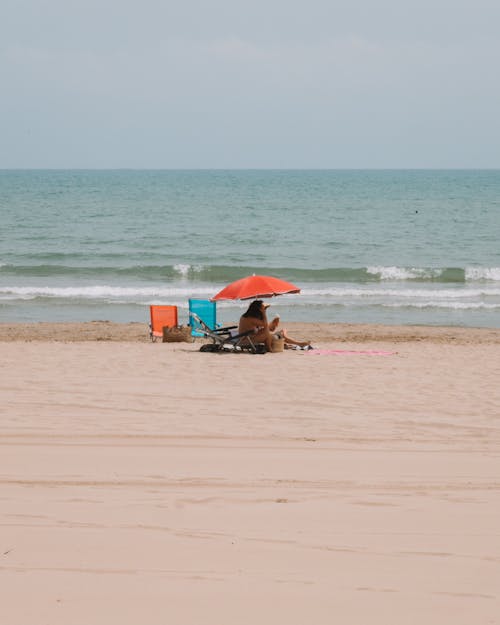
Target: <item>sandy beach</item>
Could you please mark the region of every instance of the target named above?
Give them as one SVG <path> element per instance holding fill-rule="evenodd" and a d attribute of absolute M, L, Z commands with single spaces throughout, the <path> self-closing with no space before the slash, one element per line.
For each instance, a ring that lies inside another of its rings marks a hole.
<path fill-rule="evenodd" d="M 0 623 L 8 625 L 180 625 L 330 624 L 479 625 L 500 622 L 500 330 L 412 326 L 377 326 L 341 324 L 287 324 L 290 335 L 310 339 L 319 352 L 290 351 L 264 355 L 199 353 L 200 343 L 150 343 L 146 324 L 116 324 L 103 321 L 88 323 L 0 324 L 1 375 L 0 434 Z"/>

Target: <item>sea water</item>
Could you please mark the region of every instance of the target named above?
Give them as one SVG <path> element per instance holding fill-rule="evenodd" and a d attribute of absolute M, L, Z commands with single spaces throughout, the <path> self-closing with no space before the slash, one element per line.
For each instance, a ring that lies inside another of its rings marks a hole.
<path fill-rule="evenodd" d="M 210 298 L 231 281 L 254 273 L 278 276 L 299 285 L 302 293 L 274 298 L 270 303 L 283 320 L 300 321 L 500 327 L 500 171 L 370 170 L 185 170 L 2 170 L 0 174 L 0 322 L 112 320 L 148 322 L 148 304 L 176 304 L 182 322 L 187 322 L 188 298 Z M 218 302 L 219 321 L 234 321 L 248 304 L 244 302 Z"/>

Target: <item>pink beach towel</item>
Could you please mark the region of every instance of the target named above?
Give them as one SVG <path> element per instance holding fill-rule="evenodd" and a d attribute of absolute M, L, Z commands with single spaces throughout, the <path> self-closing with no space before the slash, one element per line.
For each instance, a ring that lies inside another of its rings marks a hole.
<path fill-rule="evenodd" d="M 397 352 L 393 352 L 378 350 L 349 350 L 327 349 L 313 349 L 306 352 L 307 354 L 312 355 L 359 355 L 382 356 L 387 356 L 397 354 Z"/>

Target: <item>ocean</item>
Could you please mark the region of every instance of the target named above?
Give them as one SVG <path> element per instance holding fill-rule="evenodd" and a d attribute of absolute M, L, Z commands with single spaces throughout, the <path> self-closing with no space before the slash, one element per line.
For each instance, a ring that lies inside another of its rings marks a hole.
<path fill-rule="evenodd" d="M 1 170 L 0 175 L 0 322 L 67 321 L 109 320 L 149 322 L 149 304 L 176 304 L 181 323 L 187 323 L 188 298 L 211 298 L 229 282 L 253 273 L 278 276 L 299 286 L 302 293 L 273 298 L 270 303 L 283 320 L 298 321 L 500 327 L 500 170 Z M 217 309 L 220 323 L 235 321 L 249 302 L 218 302 Z"/>

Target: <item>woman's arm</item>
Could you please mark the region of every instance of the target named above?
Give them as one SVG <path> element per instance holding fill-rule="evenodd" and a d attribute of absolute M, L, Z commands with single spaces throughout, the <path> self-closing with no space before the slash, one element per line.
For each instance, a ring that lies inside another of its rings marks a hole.
<path fill-rule="evenodd" d="M 268 329 L 269 325 L 267 318 L 266 310 L 267 308 L 268 307 L 263 304 L 262 305 L 261 311 L 262 313 L 262 320 L 261 327 L 265 328 L 263 329 Z"/>

